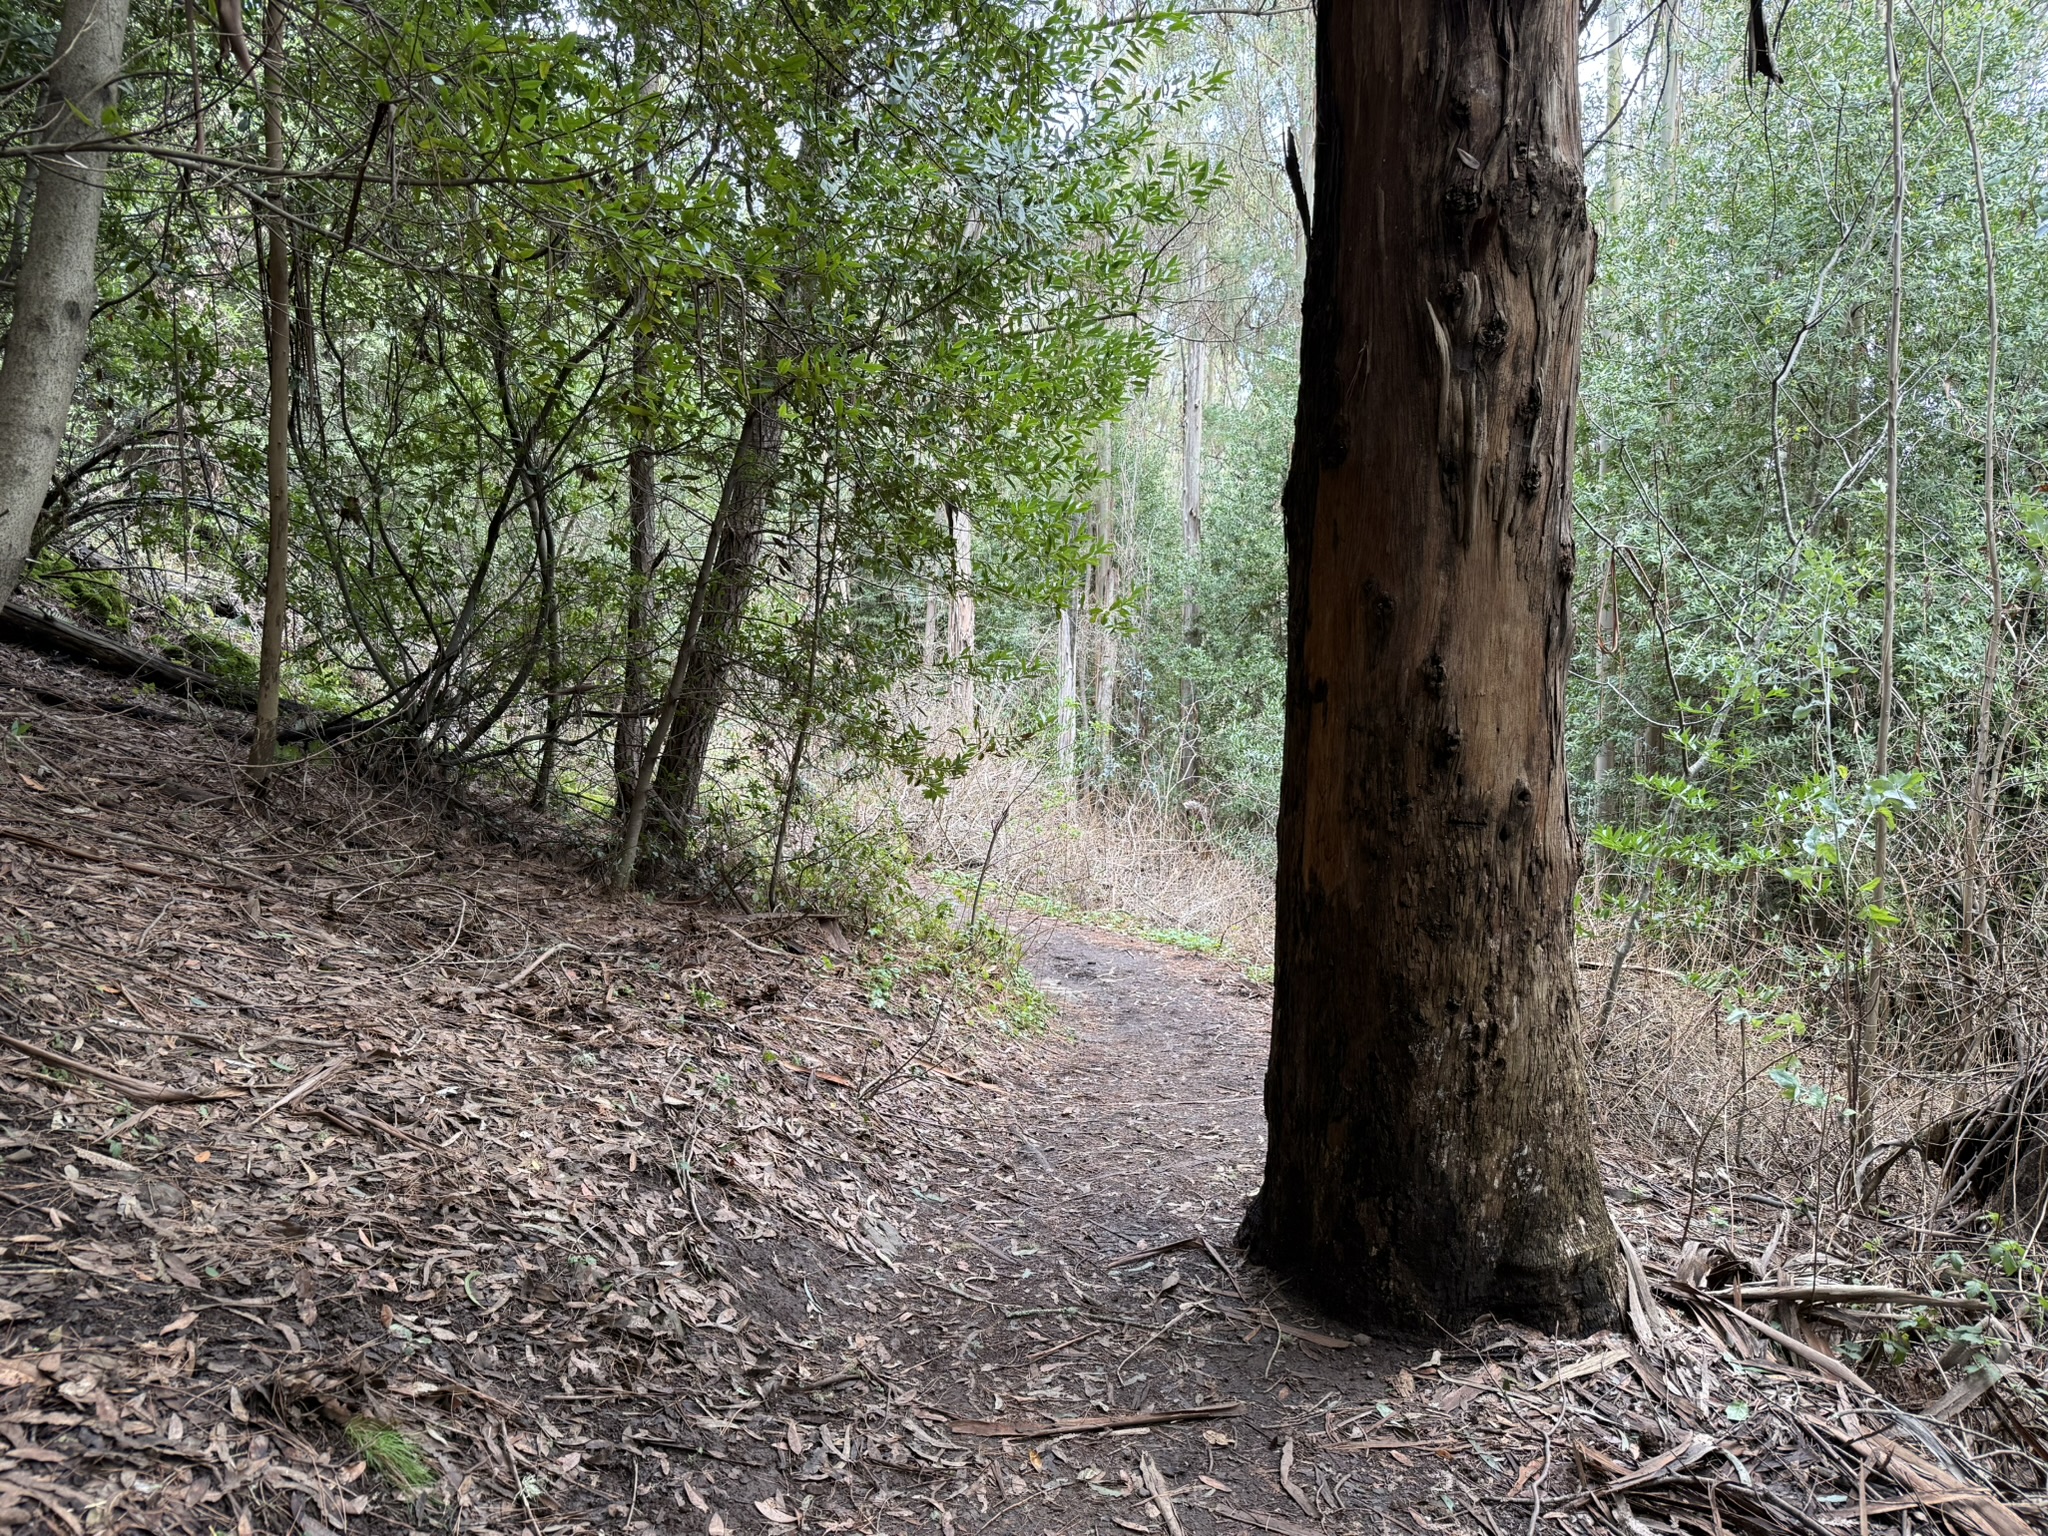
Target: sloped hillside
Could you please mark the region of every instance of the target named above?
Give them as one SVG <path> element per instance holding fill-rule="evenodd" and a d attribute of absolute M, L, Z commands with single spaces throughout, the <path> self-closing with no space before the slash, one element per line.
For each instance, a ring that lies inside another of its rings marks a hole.
<path fill-rule="evenodd" d="M 583 1529 L 623 1518 L 659 1471 L 670 1516 L 735 1474 L 677 1483 L 674 1458 L 719 1465 L 721 1424 L 858 1372 L 843 1342 L 819 1335 L 804 1277 L 845 1265 L 886 1278 L 905 1187 L 933 1179 L 917 1149 L 979 1085 L 975 1057 L 1005 999 L 970 955 L 939 975 L 809 918 L 750 918 L 650 900 L 606 903 L 545 826 L 493 827 L 319 760 L 288 769 L 262 804 L 240 790 L 241 721 L 9 650 L 0 651 L 6 770 L 0 789 L 0 904 L 9 915 L 1 1076 L 0 1419 L 18 1454 L 0 1481 L 0 1523 L 80 1530 Z"/>

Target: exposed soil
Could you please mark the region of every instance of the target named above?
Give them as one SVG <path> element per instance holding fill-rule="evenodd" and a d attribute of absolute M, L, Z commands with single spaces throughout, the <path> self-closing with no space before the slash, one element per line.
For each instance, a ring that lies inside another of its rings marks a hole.
<path fill-rule="evenodd" d="M 1939 1521 L 1958 1536 L 2044 1530 L 2030 1436 L 2040 1349 L 2015 1295 L 1995 1319 L 1969 1298 L 1896 1292 L 1881 1315 L 1841 1282 L 1936 1283 L 1878 1257 L 1880 1225 L 1794 1233 L 1789 1206 L 1768 1249 L 1738 1258 L 1719 1247 L 1688 1168 L 1616 1161 L 1609 1193 L 1649 1272 L 1625 1336 L 1558 1342 L 1490 1323 L 1458 1337 L 1372 1341 L 1302 1305 L 1229 1243 L 1259 1173 L 1266 994 L 1223 961 L 1049 923 L 1025 932 L 1027 962 L 1060 1007 L 1050 1030 L 1021 1034 L 1005 968 L 934 931 L 849 936 L 838 923 L 601 897 L 577 847 L 541 818 L 460 809 L 324 759 L 289 770 L 260 802 L 243 791 L 241 720 L 1 648 L 0 901 L 11 920 L 0 1007 L 0 1529 L 155 1532 L 836 1533 L 918 1536 L 1569 1531 L 1838 1532 Z M 1908 1335 L 1902 1304 L 1981 1324 L 2004 1375 L 1976 1374 L 1949 1334 L 1915 1334 L 1910 1362 L 1862 1377 L 1834 1354 L 1857 1330 Z M 1766 1302 L 1724 1290 L 1733 1275 L 1834 1291 Z"/>
<path fill-rule="evenodd" d="M 1159 1516 L 1145 1512 L 1148 1457 L 1182 1512 L 1223 1508 L 1265 1518 L 1277 1530 L 1330 1517 L 1327 1529 L 1372 1529 L 1407 1479 L 1383 1458 L 1346 1453 L 1322 1459 L 1308 1441 L 1381 1419 L 1374 1406 L 1399 1360 L 1421 1358 L 1409 1341 L 1389 1350 L 1294 1303 L 1266 1272 L 1245 1268 L 1230 1239 L 1259 1177 L 1263 1127 L 1259 1096 L 1269 996 L 1225 962 L 1050 924 L 1028 935 L 1029 965 L 1060 1004 L 1068 1036 L 1020 1065 L 1014 1092 L 985 1111 L 987 1163 L 966 1169 L 923 1214 L 910 1264 L 925 1270 L 927 1311 L 917 1326 L 949 1344 L 950 1361 L 926 1364 L 920 1395 L 967 1418 L 1001 1425 L 1238 1403 L 1232 1417 L 1002 1444 L 1004 1457 L 988 1488 L 972 1487 L 974 1524 L 1019 1531 L 1158 1527 Z"/>

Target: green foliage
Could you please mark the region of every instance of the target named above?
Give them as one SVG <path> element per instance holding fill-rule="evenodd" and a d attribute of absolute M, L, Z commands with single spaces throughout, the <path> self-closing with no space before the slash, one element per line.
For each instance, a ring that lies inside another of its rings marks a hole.
<path fill-rule="evenodd" d="M 984 918 L 967 927 L 953 903 L 922 899 L 906 892 L 869 929 L 869 938 L 881 946 L 881 954 L 863 967 L 869 1005 L 879 1011 L 927 1013 L 947 1005 L 933 1001 L 937 991 L 961 1000 L 1007 1034 L 1041 1034 L 1057 1015 L 1057 1005 L 1042 992 L 1024 965 L 1021 943 L 1008 929 Z"/>
<path fill-rule="evenodd" d="M 404 1493 L 414 1493 L 433 1486 L 439 1479 L 414 1441 L 402 1430 L 386 1422 L 367 1416 L 358 1416 L 348 1421 L 344 1431 L 350 1444 L 375 1472 L 395 1489 Z"/>
<path fill-rule="evenodd" d="M 128 630 L 131 620 L 130 600 L 114 572 L 79 564 L 60 554 L 46 551 L 29 567 L 29 576 L 55 595 L 76 612 L 107 629 L 123 634 Z"/>
<path fill-rule="evenodd" d="M 185 665 L 253 690 L 258 682 L 257 659 L 242 648 L 218 636 L 201 631 L 188 631 L 163 646 L 166 656 Z"/>
<path fill-rule="evenodd" d="M 1611 70 L 1586 74 L 1588 122 L 1622 113 L 1592 165 L 1601 272 L 1590 299 L 1579 432 L 1580 622 L 1568 713 L 1575 797 L 1610 904 L 1635 912 L 1682 955 L 1741 958 L 1797 988 L 1830 988 L 1882 946 L 1894 965 L 1954 976 L 1956 952 L 2015 922 L 2036 898 L 2036 862 L 2004 863 L 1973 941 L 1960 934 L 1970 901 L 1957 845 L 1970 835 L 1998 865 L 2032 803 L 2042 719 L 2010 668 L 2041 565 L 2042 380 L 2027 358 L 2048 321 L 2037 173 L 2047 142 L 2034 98 L 2042 18 L 2008 6 L 1959 0 L 1901 13 L 1908 144 L 1894 721 L 1887 771 L 1877 772 L 1885 460 L 1883 367 L 1889 278 L 1890 114 L 1880 35 L 1844 0 L 1790 9 L 1777 44 L 1787 80 L 1765 91 L 1743 83 L 1741 14 L 1687 6 L 1677 131 L 1658 119 L 1660 90 L 1629 91 L 1633 70 L 1653 84 L 1664 64 L 1629 4 L 1613 12 Z M 2000 437 L 1992 547 L 1985 533 L 1986 272 L 1967 119 L 1977 137 L 2000 278 Z M 1896 1017 L 1907 1034 L 1944 1008 L 1935 983 L 1899 989 Z M 2004 661 L 1990 684 L 1991 738 L 1979 752 L 1987 631 L 1997 623 Z M 1995 617 L 1987 598 L 1993 553 L 2010 603 Z M 1986 816 L 1972 833 L 1968 801 L 1981 770 Z M 1808 1009 L 1830 1031 L 1839 1009 Z"/>
<path fill-rule="evenodd" d="M 864 774 L 897 773 L 935 792 L 979 750 L 976 739 L 934 729 L 912 697 L 928 595 L 960 589 L 990 603 L 1033 603 L 1065 588 L 1088 554 L 1072 527 L 1093 475 L 1089 441 L 1155 370 L 1151 336 L 1126 322 L 1172 274 L 1161 238 L 1220 184 L 1211 160 L 1161 130 L 1220 88 L 1213 65 L 1176 52 L 1189 24 L 1171 6 L 1113 21 L 1080 4 L 864 0 L 801 16 L 766 0 L 679 0 L 576 14 L 430 0 L 389 13 L 375 5 L 294 11 L 285 24 L 285 125 L 294 262 L 289 689 L 316 707 L 366 716 L 359 743 L 595 818 L 618 811 L 612 740 L 622 704 L 646 709 L 686 631 L 713 523 L 736 476 L 760 474 L 763 510 L 740 563 L 737 629 L 718 635 L 720 724 L 702 805 L 664 805 L 690 852 L 671 877 L 750 902 L 886 906 L 901 883 L 901 834 L 856 826 L 825 802 Z M 263 593 L 266 371 L 243 166 L 262 163 L 258 90 L 176 6 L 147 5 L 133 23 L 123 152 L 116 154 L 99 258 L 104 296 L 46 538 L 49 582 L 86 612 L 124 623 L 129 599 L 182 637 L 195 604 L 252 627 Z M 0 27 L 0 57 L 30 59 L 51 40 L 41 20 Z M 635 543 L 626 488 L 635 462 L 652 470 L 651 524 Z M 238 635 L 178 639 L 195 663 L 233 669 Z M 780 429 L 780 453 L 748 470 L 742 427 L 766 419 Z M 35 93 L 0 101 L 0 144 L 20 146 Z M 628 612 L 644 602 L 637 701 L 625 700 Z M 973 567 L 955 572 L 949 507 L 975 526 Z M 0 193 L 11 205 L 25 159 L 0 157 Z M 1021 666 L 996 646 L 957 669 Z"/>
<path fill-rule="evenodd" d="M 1100 497 L 1078 526 L 1096 571 L 1039 592 L 1034 603 L 1001 602 L 983 616 L 983 629 L 1015 663 L 1001 679 L 1016 686 L 1037 750 L 1052 755 L 1059 707 L 1052 627 L 1066 608 L 1078 634 L 1076 788 L 1114 804 L 1138 803 L 1190 822 L 1241 858 L 1268 863 L 1278 790 L 1285 655 L 1285 563 L 1279 501 L 1292 441 L 1302 236 L 1275 146 L 1288 124 L 1308 143 L 1311 30 L 1297 14 L 1263 20 L 1210 22 L 1173 38 L 1166 65 L 1209 83 L 1199 99 L 1164 125 L 1192 159 L 1225 172 L 1175 239 L 1173 283 L 1149 295 L 1145 319 L 1160 367 L 1152 385 L 1101 438 Z M 1191 343 L 1204 349 L 1206 430 L 1200 460 L 1200 549 L 1186 546 L 1182 502 L 1185 393 Z M 1182 719 L 1183 681 L 1197 700 L 1192 722 Z M 1194 759 L 1193 782 L 1182 782 L 1183 756 Z M 1191 597 L 1195 626 L 1188 635 L 1185 604 Z"/>

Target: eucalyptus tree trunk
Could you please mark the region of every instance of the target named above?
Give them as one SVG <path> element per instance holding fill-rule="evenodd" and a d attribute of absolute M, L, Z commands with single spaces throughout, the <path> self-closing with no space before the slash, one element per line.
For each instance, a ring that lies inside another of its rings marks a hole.
<path fill-rule="evenodd" d="M 265 591 L 259 643 L 258 696 L 249 764 L 259 770 L 274 763 L 278 741 L 283 641 L 287 614 L 290 517 L 289 459 L 290 375 L 290 236 L 282 208 L 285 195 L 283 130 L 284 0 L 269 0 L 264 13 L 263 77 L 266 166 L 273 173 L 267 189 L 270 204 L 259 221 L 265 232 L 266 289 L 263 313 L 269 389 L 266 451 L 268 514 Z"/>
<path fill-rule="evenodd" d="M 1077 604 L 1069 600 L 1058 612 L 1056 673 L 1057 677 L 1056 734 L 1056 759 L 1062 785 L 1070 795 L 1074 790 L 1077 759 L 1080 696 Z"/>
<path fill-rule="evenodd" d="M 1117 601 L 1118 577 L 1114 494 L 1110 437 L 1105 427 L 1097 444 L 1099 477 L 1093 500 L 1093 534 L 1101 549 L 1089 572 L 1087 602 L 1091 611 L 1108 616 Z M 1105 617 L 1090 624 L 1093 641 L 1093 728 L 1099 738 L 1097 763 L 1107 764 L 1113 743 L 1115 693 L 1118 662 L 1118 638 L 1114 622 Z"/>
<path fill-rule="evenodd" d="M 129 14 L 128 0 L 66 0 L 36 130 L 35 180 L 26 246 L 15 274 L 15 303 L 0 371 L 0 602 L 13 593 L 29 554 L 32 536 L 59 460 L 69 411 L 96 303 L 95 256 L 107 167 L 106 151 L 88 148 L 115 104 Z"/>
<path fill-rule="evenodd" d="M 1672 169 L 1680 140 L 1683 99 L 1681 18 L 1677 4 L 1660 6 L 1658 40 L 1662 55 L 1658 112 L 1658 120 L 1664 155 L 1663 166 L 1667 173 Z"/>
<path fill-rule="evenodd" d="M 1258 1260 L 1297 1272 L 1335 1307 L 1361 1317 L 1455 1328 L 1486 1311 L 1560 1329 L 1595 1330 L 1616 1319 L 1622 1272 L 1592 1146 L 1569 913 L 1578 864 L 1566 794 L 1563 719 L 1573 560 L 1570 501 L 1579 334 L 1594 245 L 1582 179 L 1573 0 L 1330 0 L 1317 11 L 1318 150 L 1295 450 L 1284 502 L 1289 564 L 1289 653 L 1277 878 L 1276 977 L 1265 1181 L 1240 1234 Z"/>
<path fill-rule="evenodd" d="M 972 521 L 965 507 L 950 503 L 944 508 L 953 545 L 953 567 L 946 645 L 947 660 L 954 664 L 949 683 L 949 711 L 953 728 L 963 742 L 971 742 L 976 735 L 976 698 L 970 663 L 976 648 L 976 611 L 973 587 Z"/>
<path fill-rule="evenodd" d="M 1609 642 L 1618 620 L 1617 565 L 1612 555 L 1602 563 L 1596 606 L 1595 663 L 1596 682 L 1594 707 L 1596 746 L 1592 767 L 1592 810 L 1597 823 L 1604 825 L 1612 821 L 1612 794 L 1615 771 L 1615 754 L 1609 714 L 1608 693 L 1618 644 Z M 1596 909 L 1605 898 L 1607 874 L 1606 861 L 1597 847 L 1592 854 L 1591 900 Z"/>

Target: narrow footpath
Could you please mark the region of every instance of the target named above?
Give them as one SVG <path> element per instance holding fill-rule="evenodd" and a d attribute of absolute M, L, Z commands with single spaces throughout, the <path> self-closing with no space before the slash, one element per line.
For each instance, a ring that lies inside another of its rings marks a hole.
<path fill-rule="evenodd" d="M 1000 1451 L 999 1470 L 967 1487 L 971 1529 L 1028 1532 L 1243 1529 L 1377 1532 L 1396 1496 L 1417 1497 L 1412 1475 L 1365 1434 L 1389 1416 L 1388 1393 L 1415 1391 L 1398 1361 L 1428 1354 L 1405 1343 L 1394 1352 L 1304 1307 L 1231 1247 L 1235 1227 L 1260 1177 L 1264 1130 L 1260 1098 L 1270 995 L 1223 961 L 1051 923 L 1026 935 L 1027 964 L 1062 1010 L 1054 1038 L 1019 1070 L 984 1135 L 992 1155 L 956 1170 L 957 1183 L 919 1194 L 925 1211 L 898 1264 L 924 1282 L 924 1307 L 891 1342 L 917 1364 L 918 1399 L 947 1408 L 946 1431 L 958 1445 Z M 1090 1420 L 1104 1427 L 1046 1434 L 1055 1423 Z M 1148 1425 L 1148 1415 L 1218 1414 Z"/>

